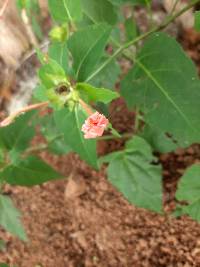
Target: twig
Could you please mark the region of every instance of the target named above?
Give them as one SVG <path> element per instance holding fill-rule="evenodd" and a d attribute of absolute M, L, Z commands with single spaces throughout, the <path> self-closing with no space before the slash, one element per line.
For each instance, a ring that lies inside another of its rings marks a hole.
<path fill-rule="evenodd" d="M 5 1 L 1 9 L 0 10 L 0 20 L 2 18 L 5 12 L 9 2 L 9 0 L 5 0 Z"/>
<path fill-rule="evenodd" d="M 21 114 L 27 112 L 31 110 L 37 109 L 41 109 L 40 108 L 48 106 L 49 102 L 47 101 L 45 102 L 39 103 L 30 105 L 20 109 L 17 111 L 13 113 L 7 117 L 1 122 L 0 123 L 0 127 L 5 127 L 12 123 L 16 117 L 17 117 Z"/>

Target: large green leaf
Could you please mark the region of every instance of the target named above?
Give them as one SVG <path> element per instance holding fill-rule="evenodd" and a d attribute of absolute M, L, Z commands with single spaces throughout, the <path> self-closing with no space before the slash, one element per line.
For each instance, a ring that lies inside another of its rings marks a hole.
<path fill-rule="evenodd" d="M 76 75 L 77 81 L 82 81 L 86 80 L 93 70 L 96 65 L 99 61 L 102 55 L 111 31 L 111 27 L 105 24 L 98 24 L 100 25 L 90 26 L 82 30 L 76 32 L 69 38 L 68 42 L 68 46 L 71 53 L 73 57 L 73 65 Z"/>
<path fill-rule="evenodd" d="M 79 92 L 81 97 L 87 102 L 98 102 L 96 101 L 102 102 L 106 104 L 119 97 L 119 95 L 118 93 L 108 89 L 102 88 L 96 88 L 86 83 L 77 83 L 76 88 Z"/>
<path fill-rule="evenodd" d="M 62 175 L 57 172 L 53 169 L 50 166 L 40 159 L 34 156 L 30 156 L 20 161 L 15 164 L 11 165 L 4 169 L 1 175 L 6 182 L 10 184 L 16 185 L 27 186 L 32 186 L 36 185 L 41 184 L 48 181 L 57 179 L 62 177 Z"/>
<path fill-rule="evenodd" d="M 135 60 L 135 65 L 122 82 L 121 87 L 121 92 L 130 108 L 137 106 L 141 109 L 144 114 L 145 119 L 148 124 L 159 130 L 163 133 L 170 134 L 171 137 L 179 142 L 182 147 L 200 141 L 200 104 L 200 83 L 196 69 L 192 61 L 186 55 L 178 43 L 172 38 L 163 33 L 155 33 L 147 41 L 139 54 Z"/>
<path fill-rule="evenodd" d="M 19 211 L 15 208 L 11 200 L 11 199 L 6 196 L 0 195 L 0 225 L 6 230 L 11 233 L 17 236 L 21 239 L 25 241 L 27 240 L 26 234 L 20 221 L 20 215 Z"/>
<path fill-rule="evenodd" d="M 54 113 L 55 115 L 55 120 L 58 128 L 64 135 L 64 139 L 67 145 L 69 145 L 71 148 L 73 150 L 80 155 L 80 157 L 92 166 L 92 167 L 97 168 L 96 140 L 90 140 L 84 139 L 83 134 L 81 131 L 82 126 L 87 116 L 80 106 L 77 105 L 71 112 L 68 108 L 63 108 L 63 109 Z"/>
<path fill-rule="evenodd" d="M 49 9 L 52 16 L 56 21 L 61 23 L 71 21 L 77 21 L 81 19 L 82 15 L 82 13 L 81 0 L 48 0 Z"/>
<path fill-rule="evenodd" d="M 180 201 L 187 201 L 188 205 L 182 207 L 182 213 L 188 214 L 189 215 L 194 219 L 200 221 L 200 164 L 195 164 L 193 165 L 187 169 L 185 173 L 181 178 L 178 185 L 178 189 L 176 193 L 176 198 Z"/>
<path fill-rule="evenodd" d="M 105 22 L 111 25 L 112 25 L 116 24 L 117 20 L 117 16 L 116 11 L 113 5 L 107 0 L 103 0 L 99 1 L 100 0 L 81 0 L 83 5 L 83 10 L 86 15 L 95 23 Z"/>
<path fill-rule="evenodd" d="M 27 148 L 30 141 L 34 136 L 35 132 L 34 127 L 30 125 L 30 122 L 32 118 L 36 111 L 32 111 L 20 116 L 13 123 L 6 127 L 0 128 L 0 146 L 5 148 L 9 150 L 21 151 Z"/>
<path fill-rule="evenodd" d="M 162 186 L 161 182 L 162 178 L 161 173 L 161 167 L 152 163 L 155 159 L 152 154 L 151 148 L 148 143 L 145 142 L 145 140 L 136 136 L 126 143 L 126 147 L 124 151 L 120 152 L 116 152 L 107 159 L 110 161 L 107 172 L 109 181 L 128 199 L 129 203 L 130 202 L 141 207 L 147 208 L 158 212 L 162 212 Z"/>

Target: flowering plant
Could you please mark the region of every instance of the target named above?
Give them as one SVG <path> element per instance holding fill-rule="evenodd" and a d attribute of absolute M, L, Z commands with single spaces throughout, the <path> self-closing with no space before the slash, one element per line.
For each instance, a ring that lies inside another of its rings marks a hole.
<path fill-rule="evenodd" d="M 107 163 L 107 171 L 108 179 L 124 196 L 131 203 L 163 214 L 162 199 L 162 167 L 152 152 L 166 153 L 181 147 L 187 147 L 200 141 L 200 81 L 193 63 L 184 52 L 177 41 L 165 33 L 160 32 L 178 17 L 200 1 L 192 0 L 180 10 L 176 11 L 177 0 L 169 13 L 161 24 L 152 26 L 151 9 L 151 0 L 48 0 L 49 11 L 55 24 L 49 35 L 50 41 L 47 54 L 37 48 L 37 53 L 41 66 L 38 71 L 39 83 L 34 92 L 33 103 L 11 115 L 0 123 L 0 185 L 2 189 L 0 196 L 0 224 L 7 230 L 26 241 L 26 235 L 19 220 L 19 213 L 12 204 L 11 199 L 4 195 L 3 190 L 5 184 L 25 186 L 32 186 L 63 177 L 33 153 L 39 150 L 47 149 L 54 153 L 65 154 L 74 151 L 93 168 L 99 170 L 101 163 Z M 180 201 L 184 200 L 187 204 L 177 206 L 177 213 L 182 214 L 188 214 L 193 218 L 200 221 L 200 164 L 193 164 L 185 173 L 180 181 L 176 197 Z M 119 97 L 123 97 L 129 109 L 135 112 L 135 124 L 132 128 L 132 132 L 119 132 L 113 128 L 107 112 L 110 102 Z M 100 138 L 107 139 L 124 138 L 128 139 L 123 150 L 112 153 L 98 159 L 96 145 Z M 149 20 L 149 30 L 145 32 L 141 31 L 133 15 L 127 18 L 122 16 L 122 7 L 128 3 L 134 15 L 135 6 L 142 6 L 147 9 Z M 132 64 L 130 70 L 124 75 L 120 83 L 120 91 L 116 92 L 115 85 L 121 72 L 118 60 L 122 56 Z M 34 136 L 37 125 L 47 142 L 36 147 L 30 147 L 30 142 Z M 31 14 L 32 3 L 38 1 L 20 0 L 17 6 Z M 44 116 L 39 116 L 37 110 L 43 108 L 52 110 Z M 119 24 L 123 25 L 125 34 L 122 39 L 119 33 Z M 196 12 L 196 24 L 198 29 L 200 15 Z M 102 136 L 105 130 L 110 134 Z"/>

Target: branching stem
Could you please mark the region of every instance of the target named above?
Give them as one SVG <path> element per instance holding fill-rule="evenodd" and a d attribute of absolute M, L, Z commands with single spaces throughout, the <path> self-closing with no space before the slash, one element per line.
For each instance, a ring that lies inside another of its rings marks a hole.
<path fill-rule="evenodd" d="M 109 63 L 126 49 L 131 46 L 136 44 L 141 41 L 147 37 L 151 34 L 159 31 L 165 28 L 178 17 L 180 16 L 195 5 L 196 4 L 200 2 L 200 0 L 194 0 L 192 1 L 182 9 L 174 14 L 168 17 L 167 17 L 165 21 L 159 25 L 144 33 L 132 40 L 128 42 L 127 42 L 118 48 L 99 68 L 88 77 L 87 82 L 94 78 L 97 74 L 105 68 Z"/>

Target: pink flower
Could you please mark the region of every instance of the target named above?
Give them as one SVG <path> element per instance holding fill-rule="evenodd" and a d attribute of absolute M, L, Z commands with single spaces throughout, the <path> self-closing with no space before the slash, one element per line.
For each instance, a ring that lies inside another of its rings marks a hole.
<path fill-rule="evenodd" d="M 105 129 L 108 126 L 109 122 L 107 118 L 106 120 L 106 117 L 98 112 L 96 112 L 94 113 L 88 117 L 83 125 L 81 130 L 84 132 L 84 138 L 88 139 L 93 138 L 95 138 L 99 136 L 102 136 Z"/>

